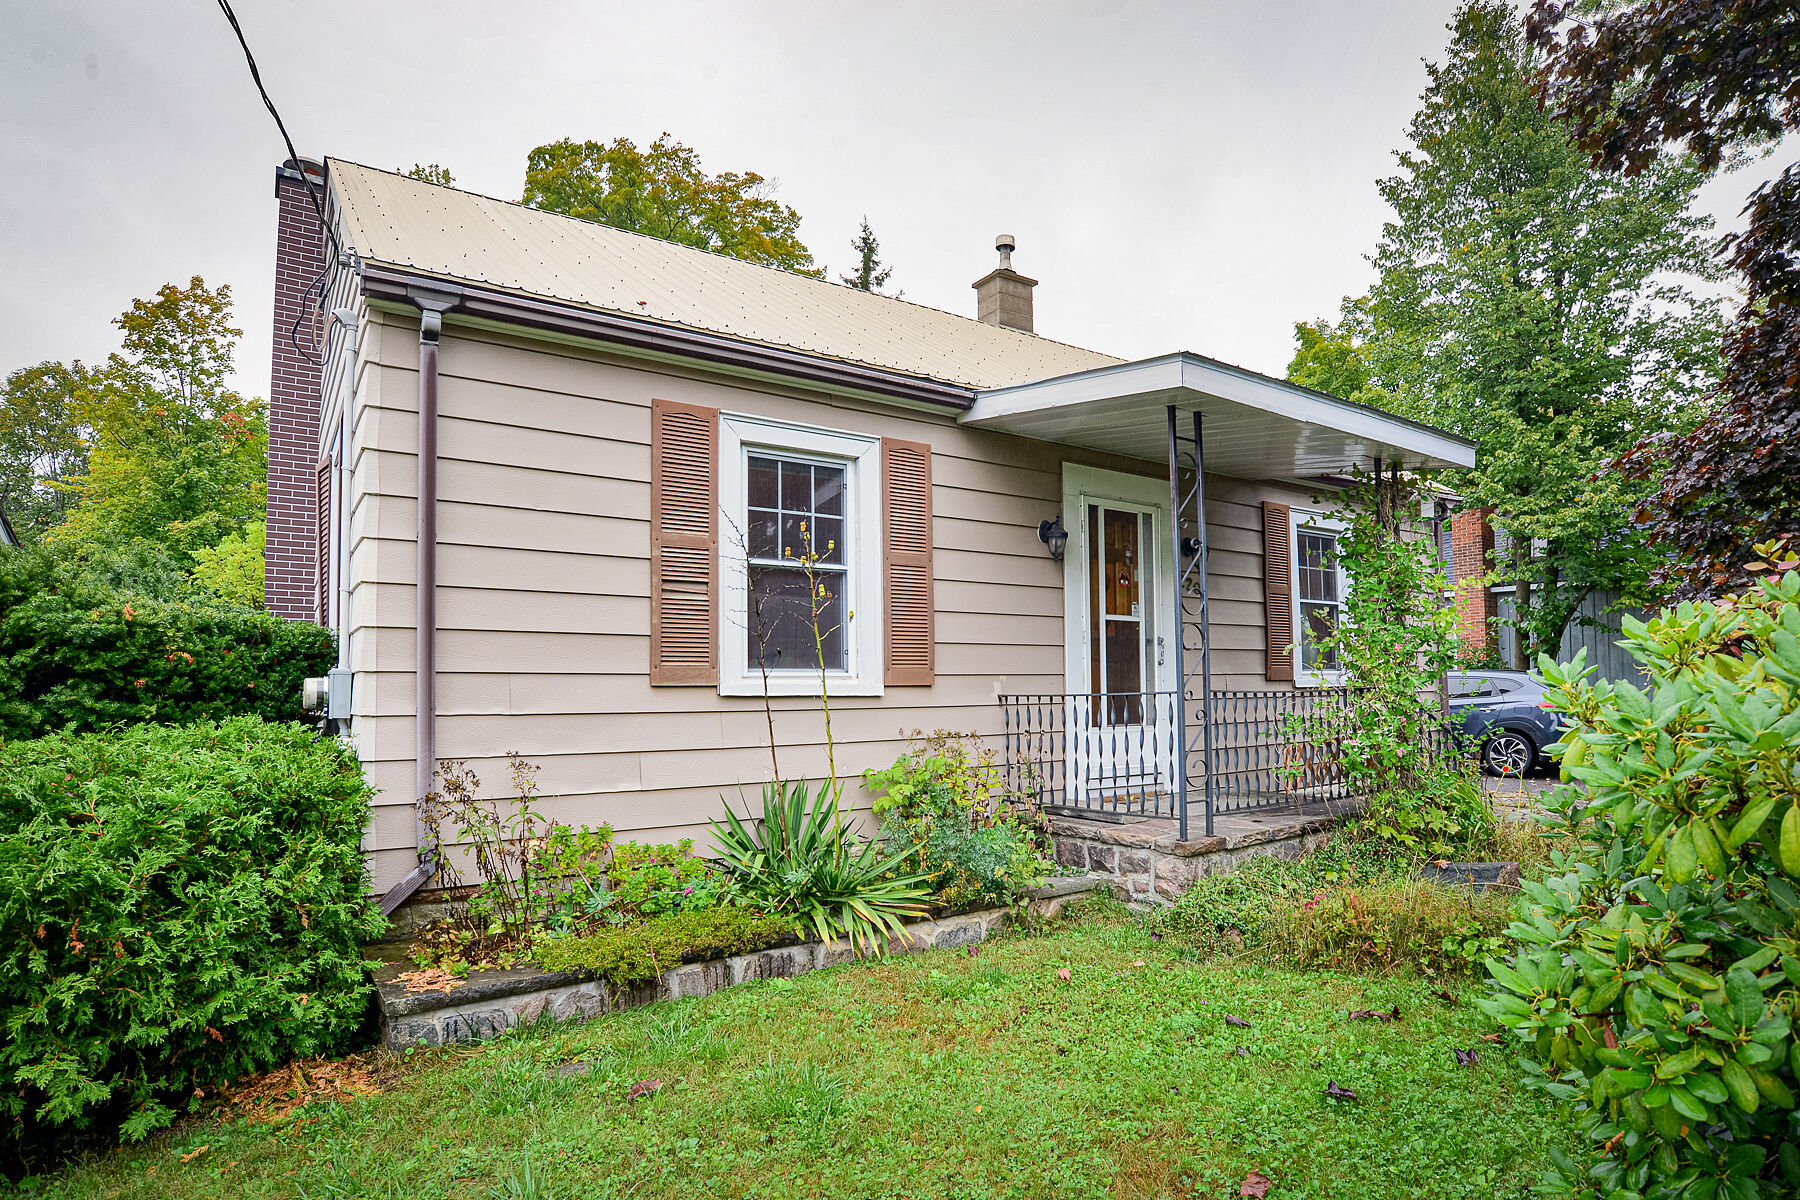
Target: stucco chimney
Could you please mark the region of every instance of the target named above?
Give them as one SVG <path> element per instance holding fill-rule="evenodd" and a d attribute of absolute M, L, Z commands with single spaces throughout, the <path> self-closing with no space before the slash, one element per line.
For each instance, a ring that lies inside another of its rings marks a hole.
<path fill-rule="evenodd" d="M 995 241 L 1000 255 L 999 267 L 972 285 L 977 292 L 979 321 L 1033 333 L 1033 289 L 1038 281 L 1013 271 L 1010 259 L 1017 243 L 1011 234 L 1000 234 Z"/>

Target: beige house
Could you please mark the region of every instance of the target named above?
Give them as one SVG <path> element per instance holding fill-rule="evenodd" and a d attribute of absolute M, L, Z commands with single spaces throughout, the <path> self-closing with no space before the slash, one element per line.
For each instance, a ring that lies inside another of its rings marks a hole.
<path fill-rule="evenodd" d="M 975 283 L 977 317 L 957 315 L 331 159 L 281 168 L 269 602 L 340 632 L 330 705 L 380 789 L 366 839 L 376 888 L 395 904 L 422 881 L 414 805 L 438 759 L 466 759 L 498 794 L 509 750 L 536 763 L 546 812 L 643 840 L 704 839 L 725 798 L 757 793 L 778 767 L 789 778 L 826 773 L 821 670 L 841 776 L 893 761 L 912 729 L 978 731 L 1053 808 L 1166 814 L 1199 829 L 1219 810 L 1285 802 L 1311 781 L 1266 736 L 1280 716 L 1335 696 L 1336 675 L 1309 639 L 1341 600 L 1331 502 L 1350 466 L 1472 466 L 1468 441 L 1186 352 L 1130 363 L 1032 332 L 1032 280 L 1014 271 L 1004 237 L 999 267 Z M 823 636 L 815 642 L 808 597 L 819 587 Z"/>

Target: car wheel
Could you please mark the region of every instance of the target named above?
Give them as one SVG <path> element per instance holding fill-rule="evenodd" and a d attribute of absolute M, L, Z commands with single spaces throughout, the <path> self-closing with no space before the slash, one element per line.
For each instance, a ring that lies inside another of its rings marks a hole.
<path fill-rule="evenodd" d="M 1536 764 L 1537 751 L 1529 736 L 1510 730 L 1500 729 L 1491 734 L 1484 744 L 1482 756 L 1484 768 L 1493 776 L 1520 778 L 1528 774 Z"/>

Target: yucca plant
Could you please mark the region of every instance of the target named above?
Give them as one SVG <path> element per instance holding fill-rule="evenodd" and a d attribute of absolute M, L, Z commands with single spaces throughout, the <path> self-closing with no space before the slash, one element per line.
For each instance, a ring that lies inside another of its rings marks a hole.
<path fill-rule="evenodd" d="M 826 941 L 846 935 L 858 954 L 877 951 L 885 939 L 901 932 L 905 918 L 924 916 L 926 892 L 917 886 L 921 877 L 895 874 L 908 854 L 884 855 L 878 842 L 857 840 L 843 822 L 835 789 L 827 782 L 812 792 L 804 780 L 764 785 L 761 817 L 740 818 L 727 803 L 725 821 L 712 823 L 720 861 L 735 876 L 746 897 L 757 906 L 792 920 L 796 933 Z"/>

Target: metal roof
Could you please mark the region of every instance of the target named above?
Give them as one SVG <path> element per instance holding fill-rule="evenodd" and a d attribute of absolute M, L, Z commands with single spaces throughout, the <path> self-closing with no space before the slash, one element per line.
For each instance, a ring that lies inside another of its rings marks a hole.
<path fill-rule="evenodd" d="M 917 304 L 431 183 L 332 158 L 327 173 L 347 240 L 365 260 L 447 279 L 742 340 L 975 389 L 1000 388 L 1120 363 L 1114 357 Z"/>
<path fill-rule="evenodd" d="M 1157 461 L 1168 455 L 1167 407 L 1201 414 L 1207 472 L 1250 479 L 1312 477 L 1347 472 L 1352 465 L 1370 466 L 1375 457 L 1407 469 L 1468 468 L 1475 465 L 1476 444 L 1441 430 L 1197 355 L 1185 352 L 982 393 L 958 421 L 971 426 Z M 1183 420 L 1180 433 L 1189 437 L 1192 427 Z"/>

